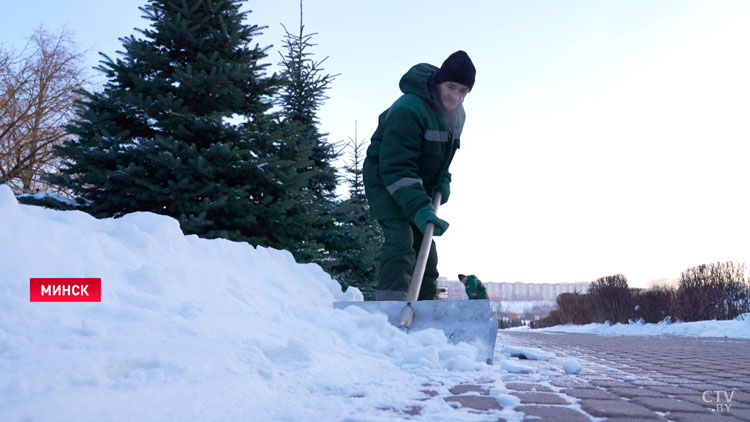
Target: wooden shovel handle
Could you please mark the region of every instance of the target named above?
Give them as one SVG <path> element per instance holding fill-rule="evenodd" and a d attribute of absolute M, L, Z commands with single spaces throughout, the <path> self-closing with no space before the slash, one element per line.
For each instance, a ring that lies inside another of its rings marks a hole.
<path fill-rule="evenodd" d="M 421 287 L 422 281 L 426 268 L 426 264 L 431 246 L 434 229 L 434 225 L 431 221 L 426 224 L 425 230 L 419 252 L 413 272 L 407 295 L 407 301 L 412 302 L 417 301 Z M 442 194 L 439 190 L 434 193 L 433 204 L 436 216 L 442 198 Z"/>

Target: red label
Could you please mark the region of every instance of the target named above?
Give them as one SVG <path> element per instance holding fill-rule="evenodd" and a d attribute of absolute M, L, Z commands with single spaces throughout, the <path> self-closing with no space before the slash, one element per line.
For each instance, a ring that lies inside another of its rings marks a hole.
<path fill-rule="evenodd" d="M 101 278 L 30 278 L 30 302 L 101 302 Z"/>

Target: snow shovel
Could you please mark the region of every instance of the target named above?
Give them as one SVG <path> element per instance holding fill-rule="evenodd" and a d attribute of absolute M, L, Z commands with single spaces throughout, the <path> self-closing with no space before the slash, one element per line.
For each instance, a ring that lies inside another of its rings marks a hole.
<path fill-rule="evenodd" d="M 442 330 L 450 343 L 457 344 L 462 341 L 477 347 L 477 359 L 492 365 L 498 327 L 496 315 L 491 315 L 489 300 L 417 300 L 419 295 L 434 231 L 434 224 L 427 223 L 405 302 L 401 301 L 334 302 L 334 307 L 342 309 L 351 306 L 357 306 L 369 312 L 385 313 L 390 323 L 406 331 L 434 328 Z M 436 214 L 441 201 L 441 192 L 436 192 L 433 203 Z"/>

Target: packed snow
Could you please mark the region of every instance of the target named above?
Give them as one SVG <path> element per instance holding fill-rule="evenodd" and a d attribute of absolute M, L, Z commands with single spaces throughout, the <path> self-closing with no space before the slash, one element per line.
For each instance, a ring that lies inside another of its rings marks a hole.
<path fill-rule="evenodd" d="M 501 368 L 511 373 L 524 374 L 531 374 L 539 371 L 534 367 L 517 362 L 508 360 L 503 360 L 501 363 Z"/>
<path fill-rule="evenodd" d="M 581 371 L 582 367 L 578 360 L 571 358 L 561 360 L 564 369 L 566 373 L 571 374 L 577 374 Z"/>
<path fill-rule="evenodd" d="M 333 309 L 333 301 L 363 299 L 357 289 L 342 291 L 339 283 L 314 264 L 297 264 L 288 252 L 219 239 L 207 240 L 182 233 L 175 219 L 150 213 L 133 213 L 117 219 L 96 219 L 80 211 L 57 211 L 19 204 L 9 188 L 0 184 L 0 387 L 0 421 L 34 420 L 139 420 L 388 421 L 407 418 L 416 421 L 451 420 L 460 422 L 488 419 L 467 409 L 455 409 L 442 399 L 451 386 L 481 378 L 495 380 L 490 393 L 506 408 L 491 415 L 491 419 L 521 420 L 524 415 L 513 410 L 520 401 L 505 390 L 501 376 L 540 376 L 535 368 L 528 366 L 498 344 L 494 367 L 476 361 L 476 348 L 466 344 L 451 345 L 439 329 L 406 334 L 387 323 L 385 315 L 369 314 L 358 308 Z M 86 303 L 30 302 L 30 277 L 85 277 L 102 278 L 102 302 Z M 607 334 L 659 334 L 694 335 L 696 324 L 635 325 L 636 333 L 616 326 L 585 326 L 580 329 Z M 705 323 L 704 332 L 731 324 L 721 335 L 750 338 L 750 318 L 743 320 Z M 515 350 L 533 360 L 554 356 L 538 349 Z M 407 416 L 398 411 L 418 404 L 420 415 Z M 425 385 L 437 391 L 438 397 L 424 400 Z"/>

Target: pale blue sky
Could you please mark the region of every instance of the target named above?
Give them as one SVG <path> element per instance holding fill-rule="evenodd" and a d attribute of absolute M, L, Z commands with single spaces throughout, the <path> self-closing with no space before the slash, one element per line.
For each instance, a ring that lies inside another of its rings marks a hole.
<path fill-rule="evenodd" d="M 322 128 L 334 141 L 354 137 L 354 120 L 358 121 L 360 138 L 370 139 L 380 113 L 398 97 L 398 80 L 409 67 L 422 61 L 438 65 L 454 50 L 465 49 L 477 67 L 476 85 L 464 103 L 468 116 L 460 150 L 451 169 L 454 176 L 451 200 L 440 212 L 452 225 L 438 241 L 441 274 L 453 280 L 458 272 L 475 273 L 484 281 L 574 282 L 623 272 L 634 286 L 645 286 L 654 279 L 678 277 L 688 267 L 710 262 L 732 260 L 750 261 L 750 197 L 747 186 L 750 179 L 750 49 L 750 2 L 744 0 L 480 1 L 381 0 L 376 2 L 309 0 L 304 2 L 306 31 L 316 33 L 314 54 L 328 58 L 326 71 L 340 74 L 321 113 Z M 145 27 L 137 8 L 144 0 L 1 1 L 0 42 L 18 48 L 40 23 L 54 31 L 66 24 L 83 48 L 91 48 L 90 65 L 97 64 L 97 50 L 111 55 L 121 46 L 117 38 L 131 34 L 134 27 Z M 269 63 L 278 63 L 284 23 L 292 32 L 298 27 L 298 0 L 249 1 L 250 22 L 270 27 L 258 41 L 262 47 L 273 43 Z"/>

